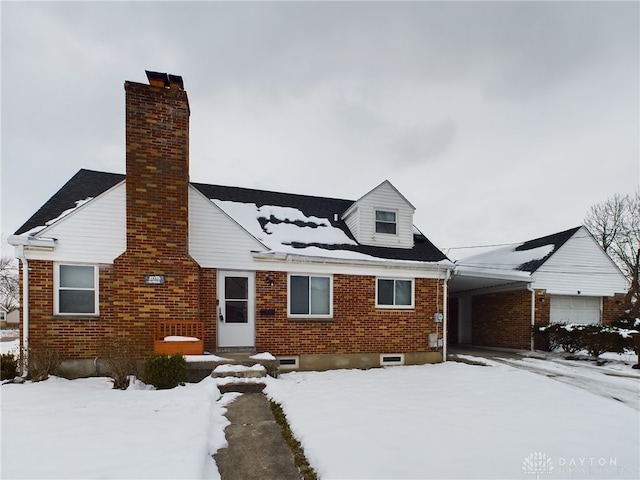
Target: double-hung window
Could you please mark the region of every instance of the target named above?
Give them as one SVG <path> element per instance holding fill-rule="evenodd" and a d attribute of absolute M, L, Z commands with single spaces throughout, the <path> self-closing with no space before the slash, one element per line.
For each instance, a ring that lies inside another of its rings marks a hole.
<path fill-rule="evenodd" d="M 395 211 L 375 210 L 375 233 L 392 234 L 397 234 L 397 216 Z"/>
<path fill-rule="evenodd" d="M 330 276 L 293 275 L 289 275 L 289 300 L 288 304 L 289 316 L 294 317 L 319 317 L 330 318 L 332 315 L 332 282 Z"/>
<path fill-rule="evenodd" d="M 61 315 L 98 315 L 98 270 L 96 266 L 92 265 L 62 264 L 57 264 L 55 274 L 55 313 Z"/>
<path fill-rule="evenodd" d="M 414 308 L 414 281 L 410 279 L 398 279 L 378 278 L 376 286 L 376 306 L 384 308 Z"/>

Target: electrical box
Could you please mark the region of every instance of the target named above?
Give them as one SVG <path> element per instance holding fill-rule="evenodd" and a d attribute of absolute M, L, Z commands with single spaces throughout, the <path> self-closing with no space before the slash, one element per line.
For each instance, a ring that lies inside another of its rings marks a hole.
<path fill-rule="evenodd" d="M 428 336 L 428 346 L 431 348 L 437 348 L 438 346 L 438 335 L 435 333 L 430 333 Z"/>
<path fill-rule="evenodd" d="M 437 323 L 442 323 L 444 318 L 444 317 L 443 313 L 439 312 L 436 312 L 434 316 L 434 321 Z"/>

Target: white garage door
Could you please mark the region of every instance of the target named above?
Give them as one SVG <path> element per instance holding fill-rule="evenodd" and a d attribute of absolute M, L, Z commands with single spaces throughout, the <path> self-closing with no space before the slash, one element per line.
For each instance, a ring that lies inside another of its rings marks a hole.
<path fill-rule="evenodd" d="M 551 323 L 566 323 L 595 324 L 600 323 L 601 319 L 600 311 L 601 305 L 601 297 L 569 296 L 560 296 L 552 295 L 550 302 L 550 317 Z"/>

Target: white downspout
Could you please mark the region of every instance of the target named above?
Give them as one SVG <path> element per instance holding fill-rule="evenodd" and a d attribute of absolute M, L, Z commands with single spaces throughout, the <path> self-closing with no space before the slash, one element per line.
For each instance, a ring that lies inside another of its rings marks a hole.
<path fill-rule="evenodd" d="M 24 245 L 18 245 L 16 249 L 18 259 L 22 262 L 23 272 L 22 311 L 23 322 L 22 329 L 22 341 L 23 345 L 22 352 L 22 358 L 23 362 L 22 369 L 22 377 L 28 377 L 29 333 L 29 268 L 27 260 L 24 253 Z"/>
<path fill-rule="evenodd" d="M 533 351 L 534 349 L 534 337 L 535 315 L 535 291 L 532 287 L 532 283 L 528 283 L 527 288 L 531 293 L 531 319 L 530 342 L 530 350 Z"/>
<path fill-rule="evenodd" d="M 451 270 L 447 269 L 445 275 L 443 286 L 443 354 L 443 362 L 446 362 L 447 358 L 448 327 L 448 282 L 451 276 Z"/>

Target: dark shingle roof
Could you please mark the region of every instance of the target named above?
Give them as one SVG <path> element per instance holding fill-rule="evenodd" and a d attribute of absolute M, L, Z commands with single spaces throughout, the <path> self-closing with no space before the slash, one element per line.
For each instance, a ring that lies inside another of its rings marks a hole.
<path fill-rule="evenodd" d="M 353 236 L 340 216 L 355 202 L 350 200 L 284 193 L 244 188 L 193 183 L 191 184 L 209 199 L 255 204 L 259 207 L 267 205 L 296 208 L 307 216 L 328 219 L 332 226 L 340 229 L 353 241 Z M 59 217 L 66 210 L 76 207 L 78 201 L 98 196 L 127 178 L 122 174 L 107 173 L 82 169 L 73 177 L 55 194 L 23 225 L 15 233 L 20 235 Z M 335 245 L 299 243 L 291 245 L 295 248 L 301 248 L 313 246 L 329 251 L 338 249 L 352 251 L 384 259 L 432 262 L 447 260 L 446 256 L 421 233 L 414 233 L 414 247 L 410 249 L 367 246 L 363 245 Z M 333 218 L 337 213 L 337 219 Z"/>
<path fill-rule="evenodd" d="M 515 269 L 532 273 L 536 271 L 541 266 L 565 243 L 582 227 L 576 227 L 571 229 L 550 235 L 527 241 L 515 248 L 515 251 L 525 251 L 549 245 L 553 245 L 553 249 L 543 258 L 530 261 L 522 264 Z"/>
<path fill-rule="evenodd" d="M 64 212 L 77 206 L 76 202 L 92 197 L 96 197 L 125 179 L 125 175 L 81 169 L 57 192 L 25 223 L 15 232 L 16 236 L 22 234 L 35 228 L 45 226 L 47 222 L 57 218 Z"/>

